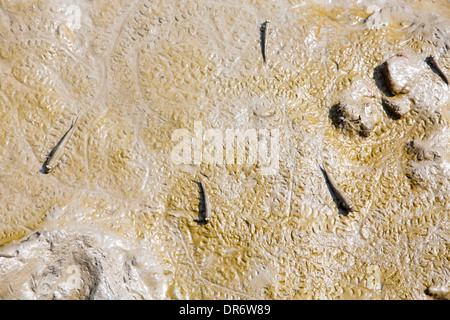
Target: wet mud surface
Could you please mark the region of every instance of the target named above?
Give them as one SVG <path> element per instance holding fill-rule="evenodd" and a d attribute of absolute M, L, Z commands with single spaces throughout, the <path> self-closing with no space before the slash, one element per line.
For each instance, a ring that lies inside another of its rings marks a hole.
<path fill-rule="evenodd" d="M 79 1 L 74 5 L 57 1 L 1 1 L 0 6 L 0 284 L 0 298 L 288 299 L 429 299 L 447 297 L 450 285 L 449 252 L 450 137 L 449 130 L 450 113 L 449 88 L 442 76 L 426 62 L 432 54 L 443 73 L 450 77 L 450 9 L 445 1 L 402 2 L 373 6 L 371 2 L 335 2 L 332 6 L 320 1 L 252 1 L 245 5 L 238 1 Z M 78 116 L 78 121 L 58 166 L 47 175 L 42 171 L 46 157 Z M 320 168 L 324 163 L 342 192 L 352 201 L 353 212 L 344 212 Z M 81 270 L 82 286 L 62 286 L 61 275 L 73 266 Z M 202 178 L 212 218 L 204 224 L 196 220 L 205 210 L 205 197 L 197 182 Z M 264 64 L 262 55 L 260 26 L 270 19 Z M 400 59 L 409 75 L 398 80 L 391 58 Z M 400 87 L 394 91 L 386 79 L 390 76 Z"/>

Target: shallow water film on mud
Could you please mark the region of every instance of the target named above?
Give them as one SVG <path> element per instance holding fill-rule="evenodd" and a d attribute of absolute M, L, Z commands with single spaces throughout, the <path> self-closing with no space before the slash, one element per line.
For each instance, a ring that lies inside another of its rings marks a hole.
<path fill-rule="evenodd" d="M 0 1 L 0 299 L 447 299 L 450 295 L 449 232 L 450 156 L 450 106 L 448 82 L 450 75 L 450 6 L 448 1 L 246 1 L 156 1 L 146 0 Z"/>

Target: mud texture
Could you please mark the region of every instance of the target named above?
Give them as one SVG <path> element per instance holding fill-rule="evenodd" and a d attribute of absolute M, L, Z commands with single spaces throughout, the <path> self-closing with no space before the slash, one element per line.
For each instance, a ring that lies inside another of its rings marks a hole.
<path fill-rule="evenodd" d="M 332 1 L 249 1 L 118 1 L 48 1 L 0 1 L 0 298 L 17 299 L 443 299 L 449 296 L 450 101 L 448 84 L 424 61 L 432 54 L 442 71 L 450 76 L 450 8 L 447 1 Z M 41 170 L 46 157 L 78 116 L 78 122 L 58 166 L 47 175 Z M 340 211 L 320 169 L 323 162 L 356 210 L 346 215 Z M 393 90 L 385 70 L 392 58 L 407 56 L 409 64 L 399 69 L 415 76 Z M 204 199 L 196 182 L 202 174 L 212 218 L 206 225 L 196 221 Z M 265 65 L 261 53 L 260 26 L 270 19 Z M 227 131 L 243 139 L 242 147 L 228 148 Z M 262 158 L 264 151 L 272 151 L 271 167 Z M 348 106 L 336 114 L 332 106 Z M 176 151 L 185 142 L 181 159 Z M 266 150 L 262 142 L 275 142 Z"/>

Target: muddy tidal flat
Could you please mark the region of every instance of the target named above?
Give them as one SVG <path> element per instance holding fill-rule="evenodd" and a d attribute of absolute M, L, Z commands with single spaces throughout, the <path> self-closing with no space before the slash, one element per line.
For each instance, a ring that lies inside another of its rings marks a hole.
<path fill-rule="evenodd" d="M 241 1 L 60 0 L 24 1 L 0 1 L 0 299 L 418 299 L 448 299 L 450 295 L 450 6 L 448 1 Z"/>

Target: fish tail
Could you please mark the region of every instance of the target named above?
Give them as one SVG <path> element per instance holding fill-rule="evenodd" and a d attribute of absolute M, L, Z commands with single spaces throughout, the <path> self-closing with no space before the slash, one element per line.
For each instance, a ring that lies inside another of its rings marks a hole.
<path fill-rule="evenodd" d="M 75 120 L 72 120 L 71 128 L 75 126 L 78 120 L 79 116 L 77 116 Z"/>
<path fill-rule="evenodd" d="M 319 163 L 317 160 L 317 164 L 322 171 L 326 172 L 325 167 L 323 161 Z"/>

